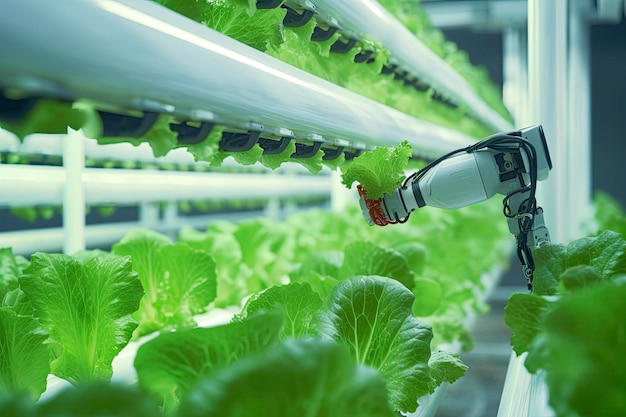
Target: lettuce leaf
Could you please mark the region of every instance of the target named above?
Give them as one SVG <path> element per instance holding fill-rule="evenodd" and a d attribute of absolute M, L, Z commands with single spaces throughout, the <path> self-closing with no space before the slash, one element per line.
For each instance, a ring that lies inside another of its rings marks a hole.
<path fill-rule="evenodd" d="M 225 325 L 208 328 L 200 328 L 188 329 L 162 334 L 142 345 L 137 352 L 134 364 L 138 377 L 139 386 L 161 400 L 161 404 L 166 414 L 175 411 L 178 407 L 181 399 L 201 380 L 218 370 L 267 347 L 276 341 L 283 322 L 283 315 L 275 313 L 264 313 L 255 315 L 243 320 Z"/>
<path fill-rule="evenodd" d="M 414 285 L 414 273 L 410 270 L 406 258 L 400 253 L 392 249 L 386 249 L 366 241 L 352 243 L 346 246 L 344 250 L 344 259 L 341 267 L 338 272 L 338 278 L 343 279 L 361 275 L 377 275 L 395 279 L 410 290 L 412 290 Z"/>
<path fill-rule="evenodd" d="M 188 0 L 156 0 L 161 4 L 193 20 L 203 23 L 207 26 L 258 50 L 263 51 L 270 45 L 276 45 L 281 42 L 280 25 L 285 14 L 285 10 L 280 8 L 272 9 L 254 10 L 250 5 L 251 1 L 245 0 L 245 5 L 241 1 L 227 0 L 208 0 L 204 1 Z"/>
<path fill-rule="evenodd" d="M 546 370 L 546 382 L 549 388 L 549 403 L 559 416 L 617 416 L 626 415 L 626 399 L 624 392 L 626 385 L 626 363 L 623 358 L 626 347 L 626 284 L 606 281 L 581 291 L 567 295 L 555 303 L 553 308 L 546 315 L 541 336 L 537 338 L 529 352 L 525 365 L 532 371 L 541 368 Z"/>
<path fill-rule="evenodd" d="M 19 257 L 14 256 L 11 248 L 0 248 L 0 297 L 3 297 L 7 293 L 18 288 L 19 284 L 18 278 L 21 273 L 24 262 L 19 260 Z"/>
<path fill-rule="evenodd" d="M 537 249 L 534 253 L 534 258 L 536 266 L 533 284 L 535 295 L 552 295 L 558 293 L 562 275 L 568 268 L 580 265 L 587 265 L 593 268 L 597 274 L 607 279 L 619 274 L 626 273 L 626 242 L 617 232 L 605 231 L 597 236 L 587 237 L 565 244 L 550 244 Z"/>
<path fill-rule="evenodd" d="M 12 132 L 22 141 L 27 135 L 35 133 L 58 134 L 65 134 L 68 130 L 68 126 L 75 130 L 79 130 L 85 120 L 85 115 L 80 111 L 73 108 L 71 104 L 51 99 L 42 99 L 36 101 L 23 120 L 17 122 L 1 121 L 0 126 L 5 129 Z"/>
<path fill-rule="evenodd" d="M 227 152 L 219 150 L 214 154 L 212 159 L 209 164 L 214 167 L 220 167 L 223 163 L 226 158 L 231 157 L 241 165 L 252 165 L 259 161 L 262 155 L 263 150 L 257 142 L 253 147 L 246 151 L 240 152 Z"/>
<path fill-rule="evenodd" d="M 322 162 L 323 162 L 323 151 L 319 151 L 314 155 L 307 158 L 291 158 L 290 161 L 297 163 L 301 165 L 307 169 L 311 174 L 315 175 L 319 173 L 323 168 Z"/>
<path fill-rule="evenodd" d="M 412 156 L 412 147 L 407 141 L 403 141 L 400 145 L 392 147 L 382 147 L 366 152 L 354 159 L 342 175 L 342 182 L 346 187 L 351 188 L 354 182 L 359 182 L 367 192 L 367 197 L 371 199 L 377 199 L 383 197 L 384 194 L 391 194 L 395 189 L 399 188 L 405 178 L 404 171 L 408 161 Z"/>
<path fill-rule="evenodd" d="M 621 234 L 624 237 L 626 237 L 626 213 L 623 206 L 614 198 L 610 194 L 601 191 L 597 191 L 594 196 L 595 218 L 599 230 L 611 230 Z"/>
<path fill-rule="evenodd" d="M 155 402 L 135 386 L 117 384 L 107 384 L 100 382 L 83 384 L 77 387 L 68 388 L 51 398 L 38 404 L 36 417 L 61 417 L 65 416 L 86 417 L 90 416 L 95 417 L 155 417 L 161 415 Z"/>
<path fill-rule="evenodd" d="M 319 294 L 324 299 L 331 293 L 334 287 L 339 281 L 339 270 L 343 262 L 343 252 L 339 251 L 319 251 L 311 253 L 309 257 L 302 262 L 301 265 L 290 272 L 290 280 L 293 282 L 305 282 L 309 284 L 313 290 Z"/>
<path fill-rule="evenodd" d="M 443 303 L 443 291 L 441 285 L 436 281 L 421 277 L 416 279 L 412 289 L 413 293 L 416 298 L 413 307 L 413 313 L 417 316 L 425 317 L 435 313 Z"/>
<path fill-rule="evenodd" d="M 575 294 L 591 291 L 596 287 L 610 282 L 626 274 L 626 243 L 618 233 L 606 231 L 597 236 L 587 237 L 573 241 L 568 244 L 553 244 L 541 247 L 535 251 L 535 261 L 536 265 L 533 294 L 512 294 L 505 308 L 505 322 L 512 331 L 511 345 L 518 355 L 527 351 L 532 354 L 537 342 L 545 338 L 545 322 L 558 303 L 552 295 L 557 295 L 565 299 Z M 536 371 L 538 366 L 527 363 L 527 368 Z"/>
<path fill-rule="evenodd" d="M 8 392 L 14 394 L 24 394 L 33 399 L 37 399 L 46 390 L 46 379 L 50 371 L 50 349 L 46 343 L 48 335 L 37 320 L 30 316 L 19 315 L 15 310 L 5 307 L 0 307 L 0 365 L 0 392 Z"/>
<path fill-rule="evenodd" d="M 184 243 L 197 250 L 201 250 L 211 255 L 215 262 L 217 284 L 218 292 L 213 304 L 217 307 L 226 307 L 238 305 L 249 294 L 247 282 L 252 272 L 249 267 L 242 262 L 242 251 L 238 241 L 233 234 L 236 225 L 225 222 L 212 222 L 205 232 L 199 232 L 190 227 L 185 227 L 180 230 L 178 239 L 179 243 Z"/>
<path fill-rule="evenodd" d="M 32 399 L 37 399 L 46 390 L 46 378 L 50 371 L 50 350 L 46 343 L 48 335 L 42 327 L 39 321 L 33 317 L 32 303 L 19 287 L 19 278 L 26 263 L 24 258 L 14 256 L 10 248 L 1 248 L 0 254 L 0 392 L 24 395 Z"/>
<path fill-rule="evenodd" d="M 504 320 L 506 324 L 511 330 L 513 334 L 510 342 L 517 355 L 527 352 L 533 341 L 541 334 L 543 322 L 546 314 L 550 309 L 550 301 L 544 297 L 536 295 L 524 293 L 517 293 L 510 296 L 505 309 L 505 315 Z"/>
<path fill-rule="evenodd" d="M 0 389 L 0 414 L 4 417 L 37 417 L 35 402 L 32 399 L 25 395 L 18 395 L 8 392 L 2 392 Z"/>
<path fill-rule="evenodd" d="M 215 160 L 218 156 L 219 152 L 219 143 L 222 138 L 224 128 L 216 125 L 212 130 L 208 137 L 198 144 L 188 145 L 186 148 L 187 152 L 193 155 L 195 162 L 199 162 L 201 161 L 208 162 L 212 165 L 216 164 Z"/>
<path fill-rule="evenodd" d="M 267 219 L 257 219 L 239 222 L 234 234 L 240 246 L 242 253 L 242 262 L 253 272 L 248 280 L 248 288 L 249 294 L 255 293 L 268 288 L 274 285 L 284 283 L 288 278 L 288 274 L 291 268 L 291 261 L 295 243 L 293 235 L 289 230 L 287 224 Z"/>
<path fill-rule="evenodd" d="M 295 152 L 296 148 L 295 141 L 290 139 L 288 146 L 281 152 L 276 154 L 262 154 L 259 160 L 263 165 L 273 170 L 277 169 L 283 163 L 289 161 L 292 154 Z"/>
<path fill-rule="evenodd" d="M 312 289 L 311 285 L 305 282 L 303 283 L 294 282 L 286 285 L 272 287 L 263 292 L 254 295 L 248 300 L 242 313 L 237 317 L 252 316 L 264 311 L 280 311 L 285 317 L 285 321 L 280 333 L 280 339 L 294 338 L 317 335 L 317 315 L 322 308 L 324 304 L 322 297 Z"/>
<path fill-rule="evenodd" d="M 333 417 L 393 417 L 388 405 L 385 383 L 373 369 L 355 364 L 344 346 L 315 339 L 291 339 L 256 356 L 244 359 L 202 381 L 181 404 L 180 414 L 189 417 L 231 417 L 257 415 L 261 409 L 262 414 L 275 417 L 287 417 L 311 415 Z"/>
<path fill-rule="evenodd" d="M 320 314 L 320 334 L 324 337 L 338 341 L 348 346 L 350 352 L 357 363 L 367 365 L 376 369 L 386 382 L 389 392 L 390 403 L 396 411 L 413 412 L 417 407 L 418 398 L 430 392 L 433 384 L 428 363 L 431 355 L 430 344 L 433 335 L 430 326 L 414 317 L 412 313 L 413 295 L 406 287 L 393 279 L 375 276 L 359 276 L 341 282 L 336 286 L 331 298 L 328 310 Z"/>
<path fill-rule="evenodd" d="M 444 383 L 453 383 L 464 375 L 468 367 L 463 363 L 458 354 L 440 350 L 431 353 L 429 361 L 430 373 L 434 381 L 434 383 L 430 389 L 433 390 L 440 385 Z"/>
<path fill-rule="evenodd" d="M 167 155 L 167 153 L 178 145 L 177 133 L 170 128 L 170 124 L 175 121 L 174 116 L 164 115 L 160 115 L 154 124 L 146 134 L 139 138 L 113 137 L 102 137 L 100 133 L 95 137 L 100 145 L 127 142 L 137 146 L 144 142 L 148 142 L 153 152 L 154 156 L 158 157 Z"/>
<path fill-rule="evenodd" d="M 209 305 L 216 297 L 216 281 L 215 262 L 209 254 L 192 248 L 183 243 L 172 244 L 168 238 L 155 232 L 139 229 L 128 232 L 119 243 L 113 245 L 112 252 L 117 255 L 128 256 L 132 259 L 133 269 L 137 272 L 146 291 L 146 295 L 141 301 L 141 305 L 136 315 L 139 323 L 137 334 L 141 336 L 156 330 L 164 330 L 173 328 L 194 327 L 196 323 L 193 316 L 207 311 Z"/>
<path fill-rule="evenodd" d="M 132 271 L 130 259 L 111 256 L 93 258 L 83 263 L 69 255 L 35 253 L 19 280 L 20 286 L 31 301 L 35 316 L 51 337 L 50 344 L 54 354 L 51 366 L 52 373 L 75 384 L 95 380 L 107 380 L 112 377 L 112 360 L 129 341 L 138 323 L 130 317 L 138 308 L 144 291 L 136 273 Z"/>

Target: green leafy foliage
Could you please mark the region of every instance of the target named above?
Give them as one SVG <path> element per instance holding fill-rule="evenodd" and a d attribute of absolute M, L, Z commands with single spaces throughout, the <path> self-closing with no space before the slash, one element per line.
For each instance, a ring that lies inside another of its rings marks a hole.
<path fill-rule="evenodd" d="M 624 237 L 626 236 L 626 213 L 623 206 L 614 198 L 610 194 L 601 191 L 597 191 L 594 196 L 595 218 L 597 222 L 599 230 L 610 230 L 619 233 Z"/>
<path fill-rule="evenodd" d="M 83 125 L 85 118 L 82 112 L 73 109 L 71 104 L 50 99 L 38 99 L 24 118 L 18 122 L 13 122 L 3 121 L 1 126 L 17 135 L 21 139 L 33 133 L 66 134 L 69 126 L 76 131 Z M 21 97 L 15 97 L 16 100 Z"/>
<path fill-rule="evenodd" d="M 339 280 L 339 270 L 343 262 L 344 254 L 340 251 L 319 251 L 312 253 L 296 268 L 290 272 L 290 280 L 293 282 L 306 282 L 319 294 L 324 298 L 330 294 L 332 290 Z"/>
<path fill-rule="evenodd" d="M 510 297 L 505 310 L 505 322 L 513 332 L 511 343 L 517 355 L 530 350 L 532 343 L 542 334 L 545 317 L 553 308 L 553 300 L 549 297 L 557 294 L 561 296 L 581 291 L 605 281 L 607 281 L 626 273 L 626 260 L 625 256 L 626 243 L 620 235 L 611 231 L 604 231 L 598 235 L 582 238 L 566 244 L 550 244 L 537 249 L 534 254 L 536 267 L 533 284 L 534 290 L 533 294 L 515 294 Z"/>
<path fill-rule="evenodd" d="M 212 166 L 216 166 L 216 160 L 219 153 L 219 143 L 222 138 L 222 135 L 225 128 L 218 126 L 213 128 L 210 134 L 200 143 L 186 146 L 187 152 L 193 155 L 195 161 L 198 162 L 202 161 L 209 162 Z M 219 160 L 223 161 L 223 158 Z"/>
<path fill-rule="evenodd" d="M 399 145 L 392 147 L 381 147 L 371 151 L 366 152 L 354 159 L 350 165 L 342 175 L 342 183 L 350 189 L 354 182 L 359 182 L 367 192 L 367 197 L 373 199 L 381 198 L 385 194 L 390 194 L 401 185 L 405 178 L 404 171 L 408 161 L 412 156 L 412 147 L 406 140 Z"/>
<path fill-rule="evenodd" d="M 503 105 L 501 92 L 496 86 L 485 67 L 472 65 L 468 54 L 458 48 L 456 44 L 445 39 L 441 31 L 433 27 L 427 14 L 417 1 L 407 0 L 379 0 L 377 1 L 392 14 L 410 31 L 424 42 L 430 49 L 441 57 L 462 76 L 476 91 L 479 96 L 505 118 L 512 122 L 511 116 Z"/>
<path fill-rule="evenodd" d="M 625 331 L 626 327 L 624 300 L 626 289 L 624 250 L 626 243 L 620 234 L 610 231 L 602 231 L 596 235 L 576 240 L 567 244 L 545 246 L 537 250 L 535 278 L 535 294 L 515 294 L 511 296 L 505 310 L 505 321 L 514 333 L 511 343 L 517 354 L 528 352 L 524 366 L 533 373 L 543 369 L 549 392 L 549 402 L 558 417 L 568 417 L 615 416 L 625 414 L 626 408 L 623 393 L 626 388 L 626 369 L 621 358 L 626 347 Z M 612 206 L 607 212 L 612 224 L 619 224 L 619 218 Z"/>
<path fill-rule="evenodd" d="M 322 170 L 323 166 L 322 164 L 323 160 L 323 151 L 318 151 L 315 155 L 305 158 L 292 158 L 291 161 L 299 164 L 306 168 L 311 174 L 316 175 Z"/>
<path fill-rule="evenodd" d="M 626 415 L 626 399 L 623 394 L 626 387 L 626 365 L 622 357 L 626 349 L 626 285 L 607 281 L 567 296 L 556 302 L 543 321 L 543 330 L 531 348 L 525 365 L 532 371 L 541 368 L 546 370 L 546 381 L 550 391 L 549 402 L 559 416 L 604 417 Z"/>
<path fill-rule="evenodd" d="M 170 123 L 174 122 L 174 117 L 167 115 L 160 115 L 154 124 L 146 134 L 140 138 L 108 137 L 104 137 L 100 134 L 95 136 L 99 144 L 106 144 L 128 142 L 136 146 L 144 142 L 149 142 L 155 156 L 165 156 L 169 151 L 177 146 L 178 142 L 177 137 L 177 133 L 171 130 Z"/>
<path fill-rule="evenodd" d="M 19 287 L 19 279 L 23 268 L 27 263 L 24 258 L 14 256 L 10 248 L 0 248 L 0 394 L 4 392 L 23 395 L 36 400 L 46 388 L 46 378 L 50 370 L 49 362 L 50 352 L 49 347 L 45 343 L 48 337 L 38 320 L 33 317 L 32 305 L 29 300 Z"/>
<path fill-rule="evenodd" d="M 504 321 L 511 330 L 513 334 L 511 340 L 511 344 L 515 352 L 519 355 L 527 351 L 532 343 L 542 331 L 542 325 L 545 315 L 550 308 L 550 301 L 543 297 L 531 294 L 521 293 L 516 293 L 510 297 L 505 308 L 505 316 Z"/>
<path fill-rule="evenodd" d="M 295 141 L 291 140 L 284 150 L 282 152 L 275 154 L 262 154 L 259 160 L 259 162 L 270 169 L 274 170 L 281 166 L 285 162 L 289 161 L 291 155 L 295 152 L 296 148 Z"/>
<path fill-rule="evenodd" d="M 203 23 L 209 27 L 256 49 L 263 51 L 270 45 L 278 45 L 281 41 L 279 25 L 285 13 L 282 8 L 258 10 L 250 9 L 248 0 L 245 0 L 245 5 L 241 2 L 230 0 L 208 0 L 204 1 L 186 0 L 156 0 L 161 4 L 189 18 Z"/>
<path fill-rule="evenodd" d="M 23 258 L 14 256 L 11 248 L 0 248 L 0 296 L 3 296 L 9 292 L 15 290 L 19 287 L 19 283 L 18 279 L 22 272 L 23 267 L 27 265 L 27 261 Z M 5 306 L 4 302 L 1 306 Z"/>
<path fill-rule="evenodd" d="M 430 392 L 443 382 L 451 382 L 464 373 L 464 364 L 452 354 L 430 353 L 430 348 L 444 342 L 460 341 L 464 347 L 471 346 L 471 339 L 463 323 L 470 308 L 481 308 L 476 302 L 476 293 L 482 288 L 481 275 L 506 255 L 503 239 L 511 239 L 505 224 L 500 218 L 500 206 L 496 203 L 472 209 L 449 212 L 425 209 L 400 228 L 371 228 L 366 226 L 358 207 L 352 206 L 340 213 L 314 211 L 296 214 L 286 221 L 256 220 L 235 224 L 224 222 L 213 223 L 206 231 L 182 230 L 177 244 L 162 235 L 145 231 L 134 231 L 113 247 L 113 254 L 98 251 L 75 254 L 77 263 L 84 265 L 97 259 L 116 258 L 120 255 L 129 256 L 134 268 L 145 282 L 146 300 L 154 290 L 155 303 L 150 303 L 147 317 L 155 330 L 178 328 L 178 332 L 164 334 L 167 341 L 161 353 L 146 351 L 143 361 L 145 389 L 157 397 L 165 410 L 172 414 L 186 393 L 204 374 L 197 369 L 206 369 L 209 375 L 230 369 L 230 365 L 202 368 L 206 350 L 200 337 L 194 342 L 183 338 L 195 321 L 186 321 L 184 326 L 169 321 L 182 311 L 190 318 L 205 311 L 215 301 L 197 302 L 186 299 L 186 287 L 194 287 L 195 268 L 210 258 L 217 277 L 217 294 L 225 292 L 222 307 L 237 305 L 249 294 L 254 294 L 236 321 L 246 320 L 268 310 L 280 312 L 287 324 L 278 330 L 280 339 L 287 340 L 306 335 L 330 339 L 328 321 L 320 328 L 320 317 L 329 317 L 332 309 L 363 311 L 361 321 L 355 320 L 367 333 L 368 328 L 376 349 L 350 350 L 362 357 L 376 350 L 362 363 L 373 367 L 387 379 L 392 408 L 401 409 L 396 403 L 417 407 L 416 398 L 422 393 Z M 367 286 L 353 286 L 351 294 L 344 291 L 338 299 L 336 290 L 359 274 L 381 274 L 403 292 L 385 291 L 385 297 L 371 297 Z M 180 359 L 181 369 L 171 365 L 166 358 L 178 358 L 176 349 L 181 349 L 192 364 Z M 402 344 L 403 336 L 422 331 L 429 336 Z M 425 346 L 419 367 L 414 367 L 413 356 L 418 346 Z M 13 291 L 10 303 L 26 306 Z M 350 346 L 349 337 L 334 338 L 337 343 Z M 381 359 L 386 348 L 392 349 L 387 361 Z M 376 324 L 376 332 L 365 326 L 361 326 L 363 322 Z M 419 326 L 413 326 L 414 315 L 420 314 Z M 230 336 L 221 335 L 220 339 L 223 347 Z M 398 345 L 388 342 L 395 332 Z M 197 291 L 199 299 L 211 292 Z M 353 339 L 361 342 L 366 336 L 355 335 Z M 403 358 L 407 358 L 408 369 L 403 368 Z M 174 277 L 189 273 L 187 277 L 180 280 Z M 159 371 L 150 375 L 150 365 Z M 172 301 L 183 299 L 183 307 Z M 421 320 L 432 325 L 434 333 Z M 167 313 L 165 320 L 158 316 Z M 333 322 L 341 329 L 340 322 Z"/>
<path fill-rule="evenodd" d="M 138 323 L 130 317 L 137 309 L 143 293 L 141 283 L 132 269 L 130 260 L 122 257 L 95 257 L 83 263 L 69 255 L 36 253 L 19 279 L 20 286 L 32 303 L 34 314 L 51 338 L 49 342 L 52 350 L 54 359 L 51 364 L 52 373 L 74 383 L 110 378 L 112 374 L 111 361 L 128 342 Z"/>
<path fill-rule="evenodd" d="M 295 245 L 294 239 L 286 224 L 275 221 L 259 219 L 240 222 L 233 233 L 240 246 L 242 253 L 242 261 L 252 272 L 247 284 L 249 294 L 258 292 L 273 285 L 283 283 L 287 278 L 291 265 L 290 259 Z"/>
<path fill-rule="evenodd" d="M 567 244 L 550 244 L 537 249 L 534 254 L 536 266 L 533 284 L 535 295 L 552 295 L 557 293 L 562 274 L 569 268 L 581 265 L 587 265 L 593 268 L 597 274 L 605 278 L 611 278 L 617 274 L 626 273 L 626 243 L 620 234 L 610 231 L 606 231 L 596 236 L 582 238 Z"/>
<path fill-rule="evenodd" d="M 377 276 L 359 276 L 346 279 L 337 284 L 325 303 L 319 295 L 306 283 L 295 282 L 287 285 L 274 287 L 252 297 L 246 305 L 244 315 L 262 311 L 280 311 L 286 316 L 286 322 L 281 334 L 282 339 L 306 336 L 320 336 L 347 345 L 356 362 L 374 367 L 387 382 L 391 403 L 395 410 L 412 411 L 417 407 L 417 398 L 433 390 L 443 382 L 452 382 L 464 374 L 466 367 L 457 356 L 441 352 L 431 357 L 430 344 L 432 333 L 430 327 L 413 316 L 411 310 L 413 295 L 408 289 L 394 279 Z M 429 363 L 436 368 L 436 376 L 430 376 Z"/>
<path fill-rule="evenodd" d="M 49 359 L 50 351 L 46 343 L 48 335 L 36 319 L 31 316 L 20 315 L 15 310 L 5 307 L 0 307 L 0 361 L 0 392 L 21 393 L 28 395 L 31 399 L 37 399 L 44 391 L 46 387 L 46 378 L 50 371 Z"/>
<path fill-rule="evenodd" d="M 139 325 L 137 332 L 140 336 L 156 330 L 175 328 L 194 327 L 196 323 L 192 316 L 206 311 L 209 305 L 216 297 L 216 284 L 215 261 L 208 253 L 194 249 L 183 243 L 174 244 L 166 237 L 155 232 L 137 229 L 130 232 L 118 243 L 112 247 L 113 254 L 131 257 L 133 270 L 137 272 L 146 291 L 137 314 Z"/>
<path fill-rule="evenodd" d="M 80 386 L 66 389 L 50 399 L 38 404 L 36 416 L 41 417 L 153 417 L 161 415 L 155 402 L 134 386 L 116 384 L 94 383 L 87 383 Z"/>
<path fill-rule="evenodd" d="M 27 395 L 8 393 L 0 390 L 0 414 L 4 417 L 36 417 L 36 410 L 35 403 Z"/>
<path fill-rule="evenodd" d="M 205 232 L 199 232 L 190 227 L 182 228 L 179 233 L 178 239 L 179 243 L 184 243 L 195 249 L 206 252 L 214 259 L 218 291 L 214 303 L 215 307 L 225 307 L 239 305 L 246 295 L 250 294 L 247 283 L 252 272 L 248 266 L 242 262 L 243 254 L 239 243 L 234 235 L 235 225 L 225 222 L 213 222 Z"/>
<path fill-rule="evenodd" d="M 344 259 L 341 267 L 338 272 L 338 277 L 342 279 L 359 275 L 377 275 L 396 279 L 410 290 L 412 290 L 414 285 L 414 276 L 413 272 L 409 267 L 407 260 L 402 254 L 392 249 L 386 249 L 369 242 L 364 241 L 362 242 L 354 242 L 346 246 L 344 250 Z"/>
<path fill-rule="evenodd" d="M 373 369 L 356 364 L 342 345 L 314 339 L 296 339 L 287 341 L 254 357 L 246 358 L 202 381 L 181 405 L 180 414 L 189 417 L 231 417 L 256 414 L 262 409 L 265 416 L 288 417 L 302 415 L 338 417 L 352 416 L 357 417 L 380 417 L 393 415 L 387 404 L 385 383 Z"/>
<path fill-rule="evenodd" d="M 412 288 L 414 296 L 416 297 L 413 307 L 413 311 L 415 315 L 425 317 L 435 313 L 441 305 L 443 300 L 443 291 L 441 285 L 436 281 L 424 278 L 421 278 L 416 280 Z"/>
<path fill-rule="evenodd" d="M 430 357 L 430 342 L 433 334 L 430 327 L 412 315 L 413 294 L 406 287 L 392 279 L 375 276 L 359 276 L 339 283 L 331 296 L 329 309 L 320 315 L 320 333 L 325 337 L 345 344 L 356 362 L 376 368 L 387 384 L 391 404 L 397 411 L 412 412 L 417 408 L 417 399 L 431 391 L 432 381 L 428 364 Z"/>
<path fill-rule="evenodd" d="M 465 375 L 465 371 L 469 368 L 462 361 L 458 354 L 440 350 L 431 353 L 429 362 L 430 374 L 434 381 L 431 390 L 444 383 L 453 383 Z"/>
<path fill-rule="evenodd" d="M 233 323 L 216 327 L 187 329 L 162 334 L 142 345 L 138 350 L 135 362 L 140 387 L 160 399 L 163 410 L 168 414 L 174 412 L 178 407 L 181 399 L 200 381 L 218 370 L 234 363 L 238 360 L 264 349 L 276 341 L 283 322 L 283 315 L 275 313 L 261 313 Z"/>
<path fill-rule="evenodd" d="M 285 285 L 272 287 L 263 292 L 253 295 L 248 301 L 243 311 L 246 316 L 252 316 L 264 311 L 279 311 L 284 315 L 285 319 L 283 327 L 280 333 L 281 339 L 302 337 L 315 335 L 317 332 L 317 315 L 324 304 L 321 296 L 313 290 L 309 284 L 305 282 L 303 283 L 295 282 Z"/>
<path fill-rule="evenodd" d="M 238 152 L 227 152 L 219 150 L 217 152 L 212 158 L 210 162 L 212 166 L 216 167 L 220 167 L 223 163 L 226 158 L 231 157 L 241 165 L 252 165 L 261 159 L 262 154 L 263 150 L 257 142 L 253 147 L 246 151 Z"/>

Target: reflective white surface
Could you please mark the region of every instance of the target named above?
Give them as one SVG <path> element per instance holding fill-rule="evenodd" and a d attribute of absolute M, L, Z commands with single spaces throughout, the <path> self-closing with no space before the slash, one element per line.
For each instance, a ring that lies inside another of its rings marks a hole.
<path fill-rule="evenodd" d="M 8 41 L 0 43 L 0 85 L 19 86 L 30 92 L 66 97 L 70 99 L 85 98 L 132 108 L 175 114 L 185 118 L 203 119 L 245 129 L 253 125 L 265 132 L 278 135 L 286 129 L 298 138 L 317 137 L 332 143 L 342 140 L 369 146 L 395 145 L 406 138 L 421 154 L 436 156 L 472 142 L 466 135 L 419 120 L 306 73 L 182 16 L 153 2 L 134 0 L 69 0 L 65 7 L 34 0 L 7 3 L 0 17 L 0 38 Z"/>

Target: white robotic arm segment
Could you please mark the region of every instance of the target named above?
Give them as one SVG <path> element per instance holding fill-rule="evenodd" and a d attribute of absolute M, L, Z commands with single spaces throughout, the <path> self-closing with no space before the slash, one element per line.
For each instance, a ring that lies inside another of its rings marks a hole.
<path fill-rule="evenodd" d="M 455 209 L 482 202 L 498 194 L 504 195 L 504 211 L 510 231 L 517 239 L 519 257 L 530 287 L 534 265 L 529 247 L 534 248 L 549 242 L 549 235 L 543 220 L 543 210 L 535 204 L 536 180 L 545 180 L 552 166 L 542 127 L 538 125 L 512 132 L 494 135 L 469 147 L 451 152 L 432 162 L 406 179 L 401 187 L 377 200 L 368 199 L 365 190 L 359 185 L 360 203 L 364 216 L 370 225 L 384 225 L 405 222 L 413 210 L 426 206 L 431 206 L 446 209 Z"/>

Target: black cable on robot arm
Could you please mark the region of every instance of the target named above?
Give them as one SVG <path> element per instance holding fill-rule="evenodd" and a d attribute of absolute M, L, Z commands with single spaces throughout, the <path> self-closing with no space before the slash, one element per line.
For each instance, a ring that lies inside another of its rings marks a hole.
<path fill-rule="evenodd" d="M 511 144 L 518 144 L 521 138 L 520 137 L 506 134 L 495 134 L 480 141 L 472 145 L 452 151 L 432 161 L 418 171 L 406 178 L 402 185 L 403 189 L 408 183 L 414 179 L 418 179 L 425 175 L 429 170 L 445 160 L 457 154 L 465 152 L 470 153 L 483 149 L 491 147 L 498 144 L 502 144 L 506 143 Z"/>
<path fill-rule="evenodd" d="M 430 162 L 425 166 L 411 175 L 406 178 L 402 185 L 404 189 L 411 180 L 420 178 L 424 175 L 431 169 L 443 161 L 457 154 L 466 151 L 462 148 L 450 152 Z"/>

